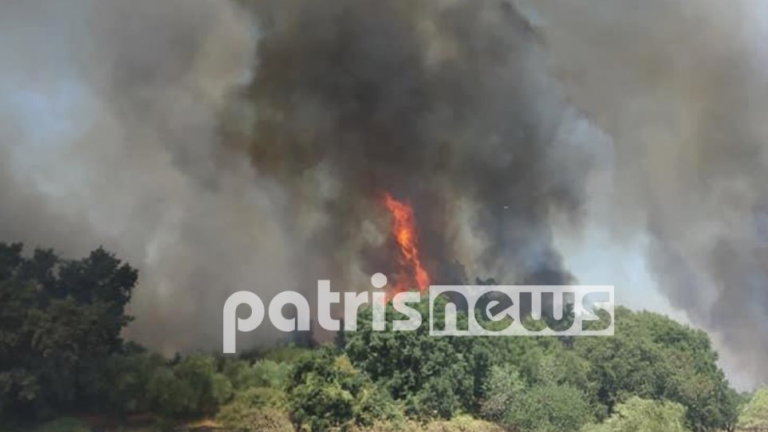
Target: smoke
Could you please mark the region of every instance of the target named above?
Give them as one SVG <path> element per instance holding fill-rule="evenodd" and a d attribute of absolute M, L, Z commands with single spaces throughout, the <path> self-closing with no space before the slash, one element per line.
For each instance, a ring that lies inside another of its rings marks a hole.
<path fill-rule="evenodd" d="M 218 347 L 221 336 L 221 308 L 230 293 L 245 289 L 259 290 L 266 297 L 293 286 L 291 238 L 282 225 L 281 188 L 259 179 L 243 158 L 225 150 L 219 141 L 219 118 L 234 87 L 246 80 L 254 48 L 253 27 L 246 14 L 232 3 L 201 0 L 78 1 L 10 0 L 0 5 L 0 82 L 2 93 L 0 136 L 0 238 L 5 241 L 25 241 L 30 246 L 52 246 L 73 257 L 102 245 L 141 269 L 142 277 L 130 310 L 137 318 L 128 336 L 166 352 L 178 349 Z M 258 335 L 267 343 L 276 335 Z"/>
<path fill-rule="evenodd" d="M 551 214 L 566 213 L 577 219 L 590 166 L 587 148 L 564 138 L 562 131 L 585 120 L 567 106 L 554 79 L 549 75 L 535 34 L 522 16 L 507 2 L 431 2 L 347 0 L 320 3 L 300 0 L 261 3 L 257 13 L 264 33 L 258 45 L 258 66 L 251 84 L 240 93 L 240 106 L 233 110 L 227 144 L 248 152 L 258 172 L 273 176 L 287 186 L 298 215 L 321 214 L 318 233 L 311 243 L 314 250 L 361 251 L 363 273 L 386 270 L 394 261 L 391 248 L 380 236 L 366 239 L 364 225 L 381 219 L 385 192 L 414 206 L 424 262 L 435 283 L 462 283 L 468 274 L 541 283 L 562 283 L 572 280 L 552 242 Z M 350 265 L 349 256 L 330 256 L 324 267 L 331 274 L 343 274 Z M 457 262 L 462 261 L 474 267 L 467 271 Z M 462 235 L 460 226 L 471 227 Z"/>
<path fill-rule="evenodd" d="M 253 2 L 256 23 L 235 3 L 205 0 L 69 1 L 11 0 L 0 6 L 0 54 L 4 99 L 0 111 L 11 113 L 0 127 L 2 161 L 0 236 L 79 255 L 101 244 L 141 269 L 142 281 L 130 308 L 137 318 L 128 336 L 163 351 L 219 346 L 221 307 L 229 293 L 247 288 L 267 299 L 281 290 L 311 290 L 319 278 L 330 278 L 350 290 L 375 271 L 392 272 L 393 249 L 382 199 L 387 192 L 414 206 L 425 263 L 436 282 L 453 283 L 474 275 L 555 284 L 573 279 L 553 244 L 551 220 L 560 213 L 577 223 L 591 161 L 588 145 L 568 138 L 569 131 L 590 125 L 565 102 L 555 80 L 549 77 L 537 36 L 515 9 L 505 2 L 336 0 L 322 3 L 304 0 Z M 256 337 L 261 344 L 277 337 L 266 332 Z"/>
<path fill-rule="evenodd" d="M 768 134 L 763 117 L 768 107 L 768 79 L 764 73 L 766 64 L 764 7 L 753 1 L 715 2 L 604 0 L 587 3 L 522 1 L 547 37 L 547 50 L 574 103 L 585 111 L 614 139 L 616 158 L 612 177 L 613 194 L 603 199 L 611 203 L 614 210 L 603 222 L 619 241 L 637 232 L 646 232 L 649 238 L 648 260 L 660 287 L 674 307 L 684 310 L 692 323 L 713 332 L 729 369 L 742 387 L 768 378 L 764 365 L 768 355 L 768 240 L 766 228 Z"/>

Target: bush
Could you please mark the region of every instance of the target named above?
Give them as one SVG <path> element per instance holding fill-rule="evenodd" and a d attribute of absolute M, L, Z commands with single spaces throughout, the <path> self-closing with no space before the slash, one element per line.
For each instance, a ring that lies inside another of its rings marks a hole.
<path fill-rule="evenodd" d="M 285 388 L 290 376 L 291 368 L 290 364 L 284 362 L 280 363 L 270 360 L 260 360 L 252 364 L 244 361 L 236 360 L 225 363 L 223 367 L 223 372 L 236 389 L 245 389 L 253 387 L 260 387 Z"/>
<path fill-rule="evenodd" d="M 583 393 L 573 387 L 560 385 L 544 385 L 530 388 L 519 396 L 514 398 L 511 408 L 505 415 L 502 423 L 510 427 L 516 428 L 523 432 L 571 432 L 579 429 L 585 424 L 593 420 L 591 413 L 591 408 Z"/>
<path fill-rule="evenodd" d="M 158 413 L 165 416 L 175 418 L 204 415 L 216 412 L 221 405 L 227 402 L 232 398 L 233 392 L 232 386 L 226 376 L 216 371 L 216 363 L 214 357 L 199 355 L 193 355 L 183 359 L 173 367 L 162 368 L 155 371 L 148 384 L 148 391 L 154 410 Z"/>
<path fill-rule="evenodd" d="M 668 401 L 653 401 L 635 397 L 622 404 L 618 405 L 614 414 L 602 424 L 585 426 L 581 432 L 690 432 L 686 425 L 686 411 L 682 405 Z"/>
<path fill-rule="evenodd" d="M 312 350 L 305 348 L 293 346 L 286 346 L 270 350 L 263 355 L 263 360 L 272 361 L 281 364 L 290 364 L 298 362 L 306 355 L 312 352 Z"/>
<path fill-rule="evenodd" d="M 738 419 L 738 426 L 745 429 L 754 428 L 768 428 L 768 388 L 763 388 L 757 392 L 754 396 L 744 407 Z"/>
<path fill-rule="evenodd" d="M 485 399 L 481 406 L 481 413 L 484 418 L 493 421 L 500 421 L 512 407 L 515 398 L 521 396 L 525 390 L 525 384 L 516 369 L 510 365 L 505 365 L 501 366 L 493 366 L 488 380 L 484 385 L 485 395 Z"/>
<path fill-rule="evenodd" d="M 110 384 L 106 392 L 106 401 L 110 411 L 122 417 L 130 413 L 141 412 L 150 409 L 151 401 L 147 394 L 150 379 L 157 370 L 166 367 L 165 362 L 159 355 L 139 353 L 135 354 L 114 356 L 108 360 L 106 371 L 106 381 Z"/>
<path fill-rule="evenodd" d="M 247 407 L 241 404 L 231 404 L 223 409 L 217 418 L 222 425 L 233 432 L 293 432 L 294 428 L 287 413 L 278 409 L 269 407 Z"/>
<path fill-rule="evenodd" d="M 195 407 L 195 403 L 193 392 L 189 384 L 178 379 L 171 368 L 162 368 L 155 371 L 151 377 L 148 386 L 148 392 L 152 405 L 153 411 L 163 416 L 170 417 L 178 417 L 194 411 Z"/>
<path fill-rule="evenodd" d="M 237 394 L 232 402 L 222 407 L 220 414 L 228 409 L 239 406 L 247 408 L 268 408 L 283 409 L 287 407 L 288 401 L 286 393 L 279 389 L 265 388 L 252 388 Z"/>
<path fill-rule="evenodd" d="M 398 417 L 398 409 L 387 393 L 381 391 L 363 374 L 354 367 L 346 356 L 337 356 L 335 352 L 329 349 L 320 349 L 296 364 L 288 391 L 292 417 L 295 423 L 303 428 L 314 431 L 324 431 L 336 428 L 347 428 L 354 425 L 367 426 L 381 420 L 391 420 Z"/>
<path fill-rule="evenodd" d="M 503 428 L 495 424 L 480 420 L 467 416 L 457 416 L 456 418 L 446 421 L 434 421 L 423 425 L 413 421 L 399 421 L 379 422 L 367 427 L 353 427 L 348 432 L 506 432 Z"/>
<path fill-rule="evenodd" d="M 32 430 L 35 432 L 90 432 L 90 428 L 84 423 L 76 419 L 70 418 L 61 418 L 41 425 Z"/>
<path fill-rule="evenodd" d="M 499 426 L 467 416 L 458 416 L 449 421 L 442 421 L 429 423 L 423 427 L 424 432 L 504 432 L 503 428 Z"/>

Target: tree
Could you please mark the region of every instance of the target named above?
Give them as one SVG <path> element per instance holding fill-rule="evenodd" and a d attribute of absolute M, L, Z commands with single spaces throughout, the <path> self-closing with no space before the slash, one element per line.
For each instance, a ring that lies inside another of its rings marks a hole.
<path fill-rule="evenodd" d="M 181 359 L 176 365 L 156 370 L 148 385 L 148 393 L 152 401 L 153 409 L 160 414 L 172 418 L 178 418 L 215 413 L 219 406 L 229 401 L 233 395 L 232 385 L 224 374 L 217 372 L 215 358 L 208 356 L 196 354 Z"/>
<path fill-rule="evenodd" d="M 403 319 L 390 303 L 386 311 L 388 331 L 373 331 L 372 308 L 362 309 L 359 314 L 357 331 L 347 333 L 344 351 L 355 366 L 367 374 L 380 387 L 386 390 L 395 399 L 405 403 L 408 414 L 425 418 L 450 418 L 462 411 L 477 412 L 482 398 L 482 386 L 494 360 L 494 352 L 478 338 L 446 337 L 433 337 L 429 335 L 429 325 L 423 325 L 415 331 L 399 332 L 391 331 L 393 319 Z M 423 323 L 428 323 L 429 305 L 425 301 L 414 307 L 421 314 Z M 443 309 L 439 303 L 435 308 L 435 322 L 442 322 Z M 466 322 L 466 314 L 459 314 L 459 328 Z"/>
<path fill-rule="evenodd" d="M 158 369 L 166 367 L 165 361 L 161 356 L 141 351 L 112 356 L 107 362 L 104 379 L 106 385 L 105 410 L 122 418 L 131 413 L 145 412 L 151 408 L 151 401 L 147 390 L 151 378 Z"/>
<path fill-rule="evenodd" d="M 493 366 L 488 379 L 484 384 L 484 400 L 481 406 L 481 415 L 485 418 L 492 421 L 500 421 L 511 409 L 517 398 L 520 398 L 526 389 L 525 383 L 518 372 L 516 368 L 510 365 Z"/>
<path fill-rule="evenodd" d="M 381 391 L 360 371 L 354 367 L 346 356 L 339 356 L 333 349 L 323 348 L 305 357 L 294 366 L 292 379 L 288 387 L 289 401 L 293 420 L 298 427 L 316 431 L 323 431 L 341 427 L 349 427 L 354 425 L 367 426 L 378 420 L 387 420 L 397 417 L 398 411 L 387 393 Z"/>
<path fill-rule="evenodd" d="M 0 244 L 0 322 L 0 410 L 29 418 L 37 414 L 42 415 L 75 406 L 96 405 L 101 403 L 104 386 L 103 378 L 107 357 L 121 351 L 123 344 L 120 334 L 131 318 L 124 313 L 137 279 L 137 271 L 100 248 L 79 261 L 60 258 L 53 250 L 36 249 L 30 257 L 24 257 L 22 244 Z"/>
<path fill-rule="evenodd" d="M 623 308 L 617 308 L 615 316 L 615 336 L 604 338 L 578 338 L 574 343 L 575 352 L 588 362 L 588 379 L 596 385 L 596 395 L 599 402 L 607 407 L 609 414 L 618 405 L 636 396 L 645 399 L 668 399 L 686 407 L 688 426 L 696 432 L 725 428 L 732 422 L 737 408 L 734 399 L 734 394 L 717 363 L 717 356 L 706 333 L 689 328 L 661 315 L 647 312 L 633 312 Z"/>
<path fill-rule="evenodd" d="M 686 414 L 685 409 L 682 405 L 668 401 L 655 401 L 633 397 L 626 402 L 617 406 L 613 415 L 600 425 L 589 425 L 583 428 L 581 432 L 689 432 L 686 426 Z"/>
<path fill-rule="evenodd" d="M 755 428 L 763 429 L 768 428 L 768 388 L 763 388 L 755 393 L 755 394 L 744 406 L 738 419 L 738 427 L 746 429 Z"/>

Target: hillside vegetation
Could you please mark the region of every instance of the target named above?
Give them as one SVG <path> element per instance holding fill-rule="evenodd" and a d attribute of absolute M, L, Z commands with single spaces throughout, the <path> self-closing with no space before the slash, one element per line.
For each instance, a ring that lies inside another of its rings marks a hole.
<path fill-rule="evenodd" d="M 166 359 L 120 337 L 121 331 L 131 320 L 124 312 L 137 279 L 137 271 L 102 249 L 81 260 L 67 260 L 46 249 L 24 256 L 21 245 L 0 245 L 0 371 L 0 429 L 43 432 L 84 432 L 100 420 L 102 429 L 114 429 L 142 418 L 145 430 L 168 430 L 200 418 L 233 432 L 270 431 L 392 431 L 651 432 L 713 431 L 766 423 L 765 391 L 748 403 L 739 422 L 741 397 L 729 386 L 707 335 L 658 314 L 617 308 L 615 337 L 583 338 L 506 338 L 430 337 L 427 325 L 415 332 L 373 332 L 370 309 L 360 311 L 358 331 L 340 334 L 335 344 L 314 347 L 286 346 L 237 358 L 198 353 Z M 391 306 L 387 311 L 389 324 L 398 315 Z M 426 318 L 428 305 L 424 301 L 419 312 Z"/>

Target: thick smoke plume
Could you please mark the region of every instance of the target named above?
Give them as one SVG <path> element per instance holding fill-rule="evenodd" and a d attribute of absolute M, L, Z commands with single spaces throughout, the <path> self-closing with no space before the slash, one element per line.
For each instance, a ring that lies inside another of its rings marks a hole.
<path fill-rule="evenodd" d="M 363 256 L 363 271 L 384 271 L 394 258 L 373 239 L 366 244 L 364 227 L 382 213 L 385 192 L 414 206 L 426 266 L 436 283 L 462 283 L 467 273 L 457 264 L 468 246 L 462 243 L 460 228 L 466 224 L 477 245 L 467 262 L 500 278 L 559 284 L 572 280 L 552 242 L 551 212 L 577 213 L 583 199 L 588 163 L 580 164 L 584 149 L 562 139 L 564 130 L 582 120 L 564 104 L 555 81 L 547 74 L 535 32 L 511 4 L 502 1 L 478 2 L 341 0 L 330 2 L 303 1 L 263 3 L 256 9 L 264 32 L 258 46 L 258 63 L 252 83 L 241 93 L 241 106 L 235 108 L 227 144 L 246 150 L 259 174 L 274 176 L 288 187 L 298 215 L 305 215 L 307 204 L 322 216 L 319 233 L 312 243 L 317 252 L 330 251 L 329 273 L 337 274 L 351 267 L 346 255 L 336 259 L 335 253 L 352 250 L 352 256 Z"/>
<path fill-rule="evenodd" d="M 289 289 L 313 291 L 317 278 L 332 278 L 340 289 L 366 288 L 366 274 L 391 270 L 393 255 L 382 198 L 387 192 L 414 206 L 424 260 L 436 282 L 459 282 L 472 275 L 555 284 L 572 279 L 553 245 L 550 216 L 559 211 L 577 218 L 588 166 L 583 148 L 564 138 L 569 128 L 586 122 L 567 106 L 545 67 L 536 34 L 510 4 L 502 2 L 425 2 L 360 0 L 253 2 L 254 21 L 235 3 L 200 0 L 71 1 L 13 0 L 2 5 L 2 47 L 4 92 L 31 108 L 5 107 L 15 115 L 3 129 L 2 238 L 56 247 L 70 254 L 81 254 L 100 243 L 141 268 L 143 277 L 132 308 L 137 320 L 130 334 L 144 344 L 169 350 L 219 346 L 221 306 L 229 293 L 249 288 L 267 300 L 276 292 Z M 275 338 L 262 333 L 262 344 Z"/>
<path fill-rule="evenodd" d="M 768 108 L 767 50 L 768 22 L 764 3 L 752 1 L 667 1 L 599 0 L 587 2 L 524 2 L 547 39 L 547 50 L 572 99 L 614 139 L 616 159 L 612 178 L 614 193 L 606 198 L 613 210 L 599 223 L 611 227 L 617 240 L 645 231 L 649 239 L 648 260 L 659 287 L 674 307 L 686 311 L 691 322 L 712 332 L 737 383 L 744 386 L 768 380 L 768 217 L 768 132 L 764 118 Z"/>

